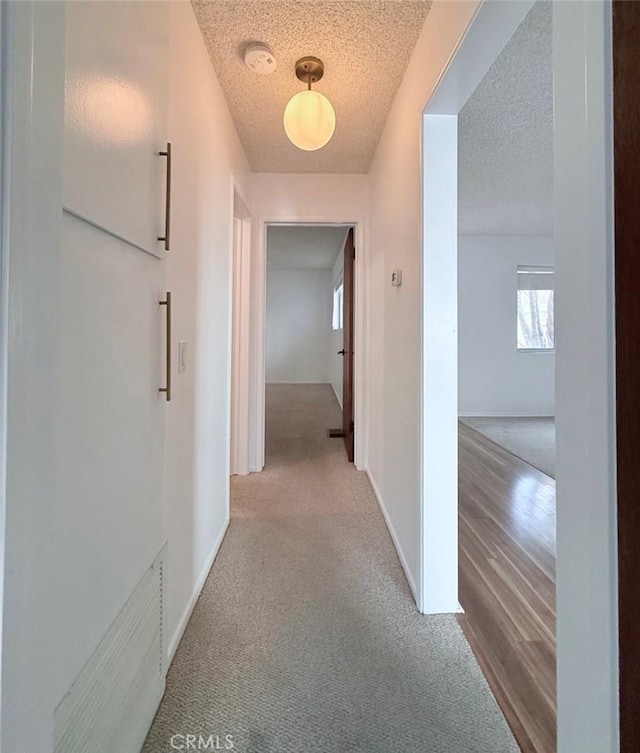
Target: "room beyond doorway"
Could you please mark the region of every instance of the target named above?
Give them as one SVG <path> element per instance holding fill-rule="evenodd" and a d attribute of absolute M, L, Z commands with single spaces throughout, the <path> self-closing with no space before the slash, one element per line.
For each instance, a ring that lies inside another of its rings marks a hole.
<path fill-rule="evenodd" d="M 268 389 L 278 385 L 327 387 L 333 393 L 343 417 L 336 423 L 329 420 L 325 429 L 331 437 L 343 438 L 348 460 L 353 461 L 354 430 L 353 411 L 353 362 L 354 358 L 353 311 L 354 228 L 346 225 L 319 226 L 305 225 L 267 225 L 266 250 L 265 384 Z"/>
<path fill-rule="evenodd" d="M 366 358 L 364 294 L 365 287 L 364 270 L 365 245 L 363 232 L 364 218 L 346 214 L 336 210 L 317 216 L 286 214 L 275 214 L 260 217 L 253 228 L 255 241 L 251 251 L 251 292 L 244 302 L 250 323 L 250 357 L 249 414 L 247 436 L 248 472 L 257 472 L 263 469 L 265 461 L 265 387 L 267 381 L 267 263 L 268 233 L 271 228 L 341 228 L 345 234 L 349 227 L 353 227 L 356 262 L 354 268 L 353 291 L 353 362 L 354 462 L 357 469 L 364 470 L 366 466 L 366 448 L 364 440 L 367 435 L 366 393 L 367 385 L 365 369 Z"/>

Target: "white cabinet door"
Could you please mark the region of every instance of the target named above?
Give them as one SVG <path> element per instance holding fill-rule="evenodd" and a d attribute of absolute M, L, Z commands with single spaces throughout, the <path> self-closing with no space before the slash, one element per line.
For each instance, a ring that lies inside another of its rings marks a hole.
<path fill-rule="evenodd" d="M 165 228 L 164 206 L 166 159 L 158 154 L 166 148 L 168 48 L 168 4 L 164 2 L 84 2 L 67 2 L 64 206 L 66 210 L 146 252 L 162 257 L 165 245 L 158 241 Z"/>
<path fill-rule="evenodd" d="M 73 2 L 65 3 L 66 18 L 64 200 L 61 258 L 55 282 L 57 322 L 56 371 L 60 382 L 50 408 L 61 430 L 55 458 L 58 475 L 56 518 L 74 531 L 73 544 L 55 551 L 60 607 L 56 614 L 56 679 L 63 692 L 70 688 L 164 544 L 163 501 L 165 418 L 169 406 L 159 388 L 165 385 L 166 309 L 158 304 L 166 295 L 166 265 L 157 236 L 162 235 L 166 161 L 156 153 L 166 146 L 167 110 L 168 4 L 164 2 Z M 142 730 L 150 723 L 144 704 L 154 691 L 147 686 L 139 691 L 140 706 L 128 712 Z M 120 716 L 119 704 L 128 692 L 124 686 L 105 713 Z"/>

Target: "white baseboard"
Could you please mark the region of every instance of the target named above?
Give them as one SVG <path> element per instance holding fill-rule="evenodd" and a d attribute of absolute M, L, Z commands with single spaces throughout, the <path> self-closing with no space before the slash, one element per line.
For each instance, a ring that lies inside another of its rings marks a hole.
<path fill-rule="evenodd" d="M 365 471 L 373 490 L 393 542 L 409 586 L 417 606 L 420 610 L 420 601 L 418 597 L 418 590 L 412 575 L 407 564 L 405 557 L 385 506 L 382 497 L 375 481 L 369 469 L 367 467 Z"/>
<path fill-rule="evenodd" d="M 212 567 L 228 528 L 230 521 L 228 517 L 212 548 L 212 550 L 200 574 L 196 583 L 190 599 L 184 611 L 175 633 L 169 645 L 167 667 L 171 664 L 178 646 L 183 636 L 207 577 Z"/>
<path fill-rule="evenodd" d="M 343 409 L 342 395 L 337 393 L 339 392 L 338 391 L 333 383 L 331 383 L 334 393 L 339 404 L 341 409 Z"/>

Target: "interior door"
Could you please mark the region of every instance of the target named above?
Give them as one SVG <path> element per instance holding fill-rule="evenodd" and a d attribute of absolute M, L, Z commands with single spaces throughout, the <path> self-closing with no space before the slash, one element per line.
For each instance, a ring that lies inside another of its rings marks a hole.
<path fill-rule="evenodd" d="M 354 418 L 353 385 L 354 343 L 354 276 L 355 254 L 354 231 L 352 227 L 348 232 L 344 250 L 343 288 L 344 292 L 343 305 L 343 433 L 346 450 L 349 462 L 354 462 Z"/>
<path fill-rule="evenodd" d="M 613 2 L 614 141 L 616 354 L 618 540 L 620 703 L 620 731 L 621 753 L 634 753 L 640 749 L 640 654 L 638 647 L 640 616 L 640 591 L 638 584 L 640 577 L 640 506 L 637 501 L 640 484 L 640 465 L 637 460 L 640 449 L 640 418 L 638 334 L 640 327 L 640 266 L 637 261 L 640 239 L 640 214 L 637 209 L 640 189 L 640 143 L 637 136 L 640 123 L 640 102 L 637 95 L 640 85 L 640 53 L 637 45 L 640 34 L 640 2 Z"/>

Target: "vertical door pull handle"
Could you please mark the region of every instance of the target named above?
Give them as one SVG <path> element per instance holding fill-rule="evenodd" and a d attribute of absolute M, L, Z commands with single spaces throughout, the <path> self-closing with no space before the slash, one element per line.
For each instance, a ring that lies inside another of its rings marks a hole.
<path fill-rule="evenodd" d="M 171 292 L 167 291 L 165 300 L 159 302 L 159 306 L 166 306 L 166 386 L 158 388 L 160 393 L 165 393 L 166 401 L 171 401 L 171 348 L 172 326 L 172 296 Z"/>
<path fill-rule="evenodd" d="M 172 160 L 171 143 L 167 142 L 166 151 L 161 151 L 157 154 L 167 157 L 166 176 L 165 218 L 165 227 L 164 236 L 158 236 L 158 242 L 164 242 L 164 247 L 168 252 L 170 249 L 170 231 L 171 209 L 171 178 Z"/>

